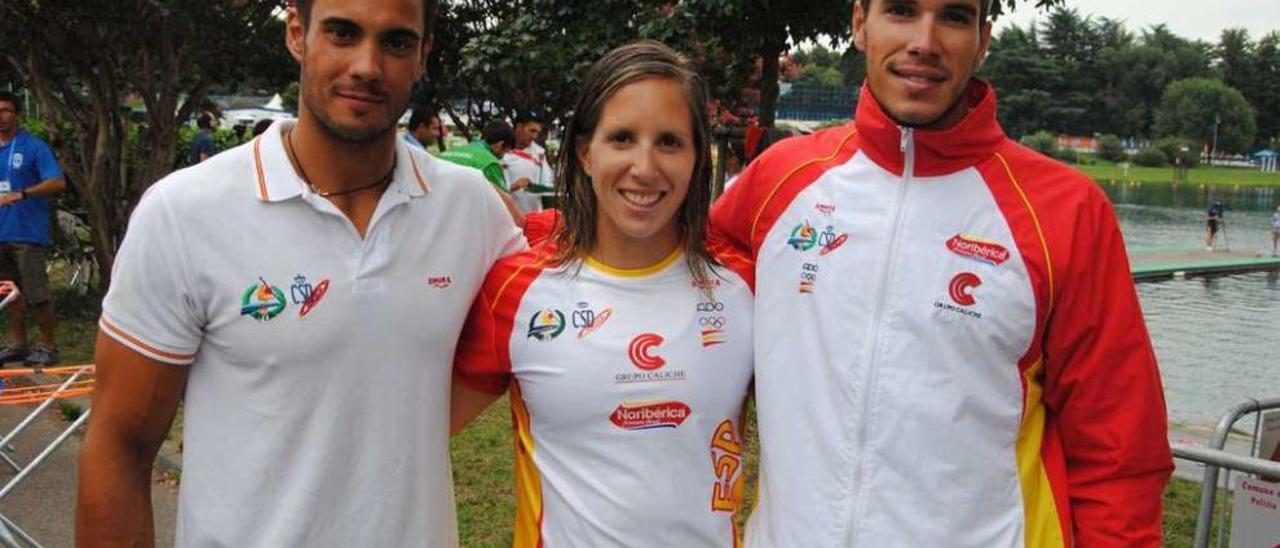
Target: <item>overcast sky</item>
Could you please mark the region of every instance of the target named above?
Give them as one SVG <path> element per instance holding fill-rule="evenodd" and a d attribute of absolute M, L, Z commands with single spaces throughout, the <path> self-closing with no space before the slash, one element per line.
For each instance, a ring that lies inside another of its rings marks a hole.
<path fill-rule="evenodd" d="M 1164 23 L 1174 34 L 1188 38 L 1198 38 L 1216 44 L 1222 29 L 1243 26 L 1254 40 L 1272 31 L 1280 31 L 1280 0 L 1066 0 L 1067 6 L 1076 9 L 1083 15 L 1105 16 L 1125 21 L 1128 29 L 1135 34 L 1153 24 Z M 1026 5 L 1020 5 L 1019 9 L 1010 15 L 1002 16 L 996 24 L 995 31 L 1013 22 L 1024 27 L 1036 17 L 1044 18 L 1044 13 Z"/>

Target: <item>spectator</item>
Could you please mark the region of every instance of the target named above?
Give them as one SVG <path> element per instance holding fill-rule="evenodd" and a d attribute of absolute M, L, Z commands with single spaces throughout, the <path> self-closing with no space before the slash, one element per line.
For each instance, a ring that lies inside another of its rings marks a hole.
<path fill-rule="evenodd" d="M 439 158 L 458 164 L 480 170 L 499 194 L 517 225 L 523 226 L 523 214 L 511 195 L 507 185 L 505 172 L 499 159 L 516 143 L 513 129 L 505 122 L 496 119 L 485 125 L 481 134 L 481 138 L 466 146 L 451 149 L 440 154 Z"/>
<path fill-rule="evenodd" d="M 437 114 L 416 108 L 410 116 L 407 131 L 404 136 L 405 140 L 411 144 L 434 154 L 433 148 L 437 146 L 440 141 L 441 131 L 441 123 Z"/>
<path fill-rule="evenodd" d="M 538 194 L 550 192 L 554 189 L 554 172 L 549 164 L 545 149 L 538 142 L 545 132 L 546 126 L 540 115 L 535 112 L 526 111 L 516 117 L 514 126 L 515 146 L 504 154 L 502 161 L 508 183 L 515 201 L 524 212 L 541 210 L 541 198 Z"/>
<path fill-rule="evenodd" d="M 212 113 L 208 112 L 202 112 L 197 117 L 197 124 L 199 131 L 196 136 L 192 139 L 188 160 L 188 165 L 194 165 L 204 161 L 216 154 L 215 142 L 212 133 L 214 125 L 214 117 Z"/>
<path fill-rule="evenodd" d="M 20 100 L 11 93 L 0 91 L 0 161 L 5 162 L 0 169 L 0 278 L 16 281 L 21 297 L 10 305 L 7 310 L 9 345 L 0 351 L 0 365 L 21 360 L 29 366 L 48 366 L 60 362 L 55 337 L 55 317 L 47 273 L 47 251 L 51 241 L 50 225 L 52 197 L 66 189 L 65 180 L 54 155 L 46 143 L 21 128 Z M 29 350 L 25 320 L 27 308 L 35 308 L 36 323 L 40 330 L 41 345 Z"/>

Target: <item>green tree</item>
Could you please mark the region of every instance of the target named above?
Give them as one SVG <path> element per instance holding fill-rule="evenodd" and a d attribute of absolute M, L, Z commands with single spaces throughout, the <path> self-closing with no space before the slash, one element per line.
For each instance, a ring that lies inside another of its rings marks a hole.
<path fill-rule="evenodd" d="M 72 0 L 10 0 L 0 3 L 0 56 L 31 90 L 48 128 L 49 140 L 87 212 L 95 253 L 106 285 L 117 244 L 122 238 L 133 203 L 148 186 L 174 168 L 178 131 L 215 85 L 251 81 L 264 73 L 278 73 L 291 63 L 281 45 L 282 23 L 275 15 L 277 4 L 244 0 L 156 0 L 126 4 Z M 124 106 L 128 97 L 138 97 L 146 107 L 143 124 L 131 120 Z"/>
<path fill-rule="evenodd" d="M 1254 141 L 1256 129 L 1255 115 L 1252 108 L 1241 93 L 1218 80 L 1206 78 L 1193 78 L 1173 82 L 1164 91 L 1156 118 L 1156 134 L 1163 136 L 1176 136 L 1202 143 L 1213 143 L 1216 131 L 1217 150 L 1234 153 L 1246 153 Z"/>

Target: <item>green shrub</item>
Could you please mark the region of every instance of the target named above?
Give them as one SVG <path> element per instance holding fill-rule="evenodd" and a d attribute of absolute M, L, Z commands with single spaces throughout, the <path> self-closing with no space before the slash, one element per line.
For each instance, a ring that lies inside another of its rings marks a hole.
<path fill-rule="evenodd" d="M 1167 159 L 1163 152 L 1157 149 L 1151 148 L 1146 148 L 1138 151 L 1133 158 L 1133 162 L 1139 166 L 1150 167 L 1161 167 L 1167 164 Z"/>
<path fill-rule="evenodd" d="M 1175 164 L 1179 155 L 1183 155 L 1183 164 L 1190 168 L 1198 167 L 1203 146 L 1198 142 L 1188 139 L 1176 137 L 1166 137 L 1158 140 L 1156 146 L 1164 155 L 1169 164 Z M 1184 154 L 1182 148 L 1188 149 Z"/>
<path fill-rule="evenodd" d="M 1033 134 L 1027 135 L 1021 138 L 1020 143 L 1045 155 L 1053 157 L 1056 146 L 1056 139 L 1050 132 L 1041 130 Z"/>
<path fill-rule="evenodd" d="M 58 407 L 61 418 L 67 422 L 73 422 L 83 414 L 83 407 L 76 403 L 69 401 L 63 400 L 58 403 Z"/>
<path fill-rule="evenodd" d="M 1054 149 L 1050 156 L 1064 163 L 1073 164 L 1080 163 L 1079 155 L 1075 151 L 1068 149 Z"/>
<path fill-rule="evenodd" d="M 1106 160 L 1113 162 L 1121 162 L 1127 159 L 1122 141 L 1117 136 L 1108 134 L 1102 136 L 1099 140 L 1099 145 L 1098 156 Z"/>

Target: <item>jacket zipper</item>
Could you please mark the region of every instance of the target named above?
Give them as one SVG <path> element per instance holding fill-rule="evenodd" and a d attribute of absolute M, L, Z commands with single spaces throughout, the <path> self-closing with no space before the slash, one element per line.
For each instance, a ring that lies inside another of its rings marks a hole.
<path fill-rule="evenodd" d="M 915 147 L 913 137 L 913 128 L 901 127 L 900 151 L 904 154 L 902 177 L 892 210 L 890 230 L 881 259 L 881 266 L 876 288 L 876 300 L 867 340 L 869 353 L 867 377 L 861 400 L 861 409 L 856 422 L 858 456 L 855 471 L 853 488 L 854 492 L 852 513 L 846 546 L 857 546 L 857 532 L 860 526 L 861 514 L 864 507 L 864 473 L 869 410 L 873 407 L 873 398 L 878 381 L 879 333 L 885 306 L 887 285 L 896 248 L 896 241 L 900 230 L 902 211 L 909 185 L 914 175 Z"/>

